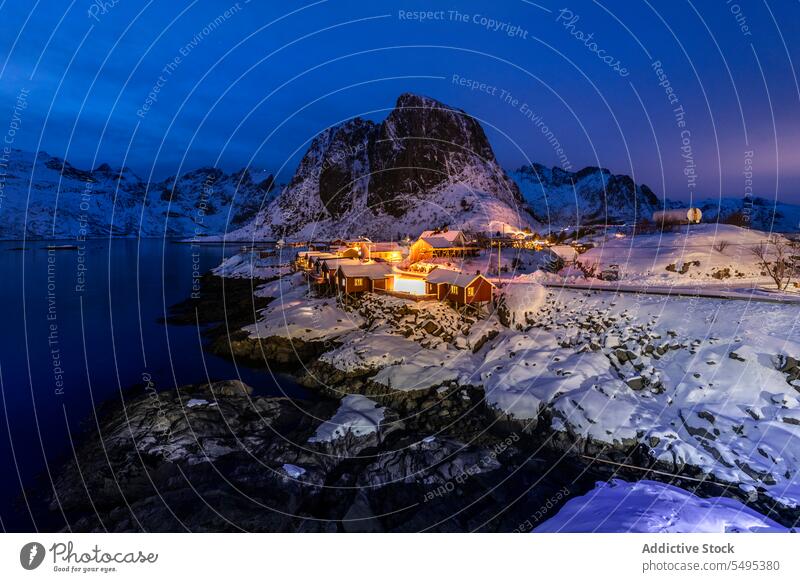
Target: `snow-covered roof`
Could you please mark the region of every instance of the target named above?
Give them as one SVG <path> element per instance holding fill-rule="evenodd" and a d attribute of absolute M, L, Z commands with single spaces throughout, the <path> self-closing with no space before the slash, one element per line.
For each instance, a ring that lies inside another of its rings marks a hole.
<path fill-rule="evenodd" d="M 327 268 L 332 270 L 336 270 L 338 266 L 345 265 L 359 265 L 360 261 L 358 259 L 350 258 L 335 257 L 333 258 L 327 258 L 322 261 L 323 265 Z"/>
<path fill-rule="evenodd" d="M 321 261 L 329 259 L 334 259 L 339 257 L 335 253 L 320 252 L 316 252 L 316 254 L 307 255 L 313 261 Z"/>
<path fill-rule="evenodd" d="M 435 231 L 437 230 L 428 230 L 421 233 L 420 238 L 437 237 L 442 237 L 447 239 L 451 241 L 454 240 L 460 236 L 464 237 L 463 231 L 459 230 Z"/>
<path fill-rule="evenodd" d="M 449 248 L 455 246 L 455 243 L 460 241 L 451 241 L 443 237 L 436 236 L 432 237 L 422 237 L 420 238 L 434 248 Z"/>
<path fill-rule="evenodd" d="M 384 279 L 392 270 L 390 266 L 384 263 L 371 263 L 365 264 L 356 262 L 356 264 L 341 262 L 338 269 L 346 278 L 361 277 L 372 279 Z"/>
<path fill-rule="evenodd" d="M 578 254 L 576 249 L 570 245 L 553 245 L 549 247 L 550 251 L 551 251 L 562 259 L 566 261 L 571 261 L 575 259 Z"/>
<path fill-rule="evenodd" d="M 466 287 L 477 278 L 483 276 L 479 274 L 473 274 L 437 267 L 426 276 L 426 281 L 435 284 L 445 284 L 456 285 L 460 287 Z"/>
<path fill-rule="evenodd" d="M 379 242 L 377 243 L 366 243 L 369 248 L 371 252 L 387 252 L 400 251 L 401 249 L 399 244 L 395 242 Z"/>
<path fill-rule="evenodd" d="M 302 251 L 297 253 L 297 257 L 304 257 L 309 259 L 320 256 L 325 255 L 330 255 L 331 253 L 324 251 L 316 251 L 313 250 L 309 251 Z"/>
<path fill-rule="evenodd" d="M 425 230 L 419 237 L 434 248 L 446 248 L 467 243 L 467 238 L 463 231 L 459 230 Z"/>

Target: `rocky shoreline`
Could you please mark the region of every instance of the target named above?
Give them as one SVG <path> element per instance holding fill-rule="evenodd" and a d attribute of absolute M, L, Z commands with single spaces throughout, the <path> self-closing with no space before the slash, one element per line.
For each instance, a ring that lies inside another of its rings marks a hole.
<path fill-rule="evenodd" d="M 276 336 L 254 339 L 240 329 L 255 322 L 259 311 L 268 306 L 274 299 L 270 297 L 260 297 L 253 292 L 259 286 L 279 278 L 228 278 L 208 273 L 202 276 L 197 298 L 190 298 L 172 307 L 164 323 L 176 325 L 200 325 L 209 352 L 242 365 L 255 368 L 273 368 L 277 366 L 282 369 L 291 370 L 319 356 L 326 348 L 321 343 L 307 342 L 297 339 L 290 340 Z"/>
<path fill-rule="evenodd" d="M 318 358 L 332 344 L 274 337 L 254 339 L 241 330 L 271 301 L 253 295 L 253 288 L 268 281 L 235 280 L 206 275 L 200 297 L 175 307 L 168 323 L 201 323 L 211 352 L 257 367 L 276 366 L 294 371 L 299 383 L 320 397 L 311 401 L 253 395 L 251 389 L 237 381 L 183 387 L 173 391 L 132 397 L 121 406 L 105 411 L 98 434 L 92 434 L 79 446 L 76 457 L 57 477 L 58 499 L 51 499 L 51 510 L 65 513 L 72 531 L 400 531 L 521 531 L 531 515 L 552 514 L 567 500 L 590 490 L 596 481 L 619 477 L 630 480 L 649 479 L 668 482 L 703 496 L 732 496 L 784 525 L 793 526 L 800 517 L 799 509 L 781 505 L 761 492 L 746 492 L 690 465 L 670 464 L 656 458 L 638 437 L 604 443 L 568 430 L 553 430 L 551 411 L 543 408 L 537 420 L 516 419 L 487 404 L 483 389 L 447 381 L 418 390 L 396 391 L 373 380 L 371 370 L 343 371 Z M 343 394 L 359 394 L 373 400 L 384 412 L 379 426 L 369 434 L 314 443 L 314 433 L 334 414 Z M 794 359 L 781 362 L 789 381 L 797 378 Z"/>
<path fill-rule="evenodd" d="M 65 466 L 56 479 L 57 498 L 51 499 L 50 510 L 64 512 L 71 531 L 469 531 L 511 531 L 540 508 L 558 491 L 570 491 L 570 496 L 586 493 L 598 477 L 570 458 L 533 454 L 526 435 L 483 430 L 473 438 L 460 422 L 456 431 L 440 425 L 437 437 L 427 433 L 435 422 L 403 419 L 396 411 L 388 410 L 377 432 L 319 443 L 310 441 L 322 419 L 330 417 L 337 404 L 333 401 L 303 402 L 285 398 L 252 396 L 252 390 L 236 380 L 132 397 L 102 415 L 98 432 L 85 439 L 76 451 L 76 458 Z M 557 500 L 561 504 L 569 497 L 562 493 Z"/>

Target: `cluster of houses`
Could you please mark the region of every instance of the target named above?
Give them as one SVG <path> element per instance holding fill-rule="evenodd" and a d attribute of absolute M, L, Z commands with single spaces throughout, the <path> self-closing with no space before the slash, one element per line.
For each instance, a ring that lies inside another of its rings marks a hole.
<path fill-rule="evenodd" d="M 492 301 L 495 285 L 480 273 L 468 273 L 436 266 L 423 273 L 410 272 L 400 269 L 398 264 L 405 259 L 404 248 L 396 243 L 357 241 L 334 241 L 330 250 L 312 250 L 297 253 L 294 267 L 306 273 L 309 282 L 317 287 L 319 291 L 333 293 L 345 300 L 366 292 L 384 293 L 415 300 L 437 300 L 449 302 L 459 307 L 471 306 L 479 309 Z M 471 244 L 463 232 L 458 230 L 442 230 L 438 231 L 425 231 L 408 249 L 408 263 L 416 263 L 439 257 L 465 257 L 479 255 L 480 247 Z"/>

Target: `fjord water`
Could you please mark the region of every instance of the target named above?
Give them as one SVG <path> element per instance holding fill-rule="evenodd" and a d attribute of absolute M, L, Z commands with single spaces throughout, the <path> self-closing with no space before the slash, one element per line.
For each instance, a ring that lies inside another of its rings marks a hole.
<path fill-rule="evenodd" d="M 86 241 L 81 249 L 48 250 L 46 241 L 21 242 L 0 242 L 0 405 L 0 527 L 7 531 L 30 531 L 63 527 L 63 523 L 47 524 L 29 511 L 25 500 L 35 506 L 42 492 L 50 491 L 60 462 L 69 459 L 84 422 L 94 424 L 93 411 L 104 402 L 119 401 L 129 386 L 148 384 L 157 391 L 209 380 L 240 378 L 261 393 L 278 394 L 293 388 L 284 376 L 276 379 L 269 372 L 249 370 L 203 351 L 198 327 L 165 325 L 158 321 L 172 305 L 190 297 L 197 274 L 205 272 L 239 250 L 237 246 L 176 244 L 161 240 Z"/>

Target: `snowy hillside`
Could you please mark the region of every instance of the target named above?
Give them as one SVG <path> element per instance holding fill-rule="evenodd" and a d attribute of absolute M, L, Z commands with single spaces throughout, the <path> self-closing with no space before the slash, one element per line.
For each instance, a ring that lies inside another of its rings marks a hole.
<path fill-rule="evenodd" d="M 271 188 L 271 176 L 242 171 L 228 175 L 216 168 L 202 168 L 174 178 L 148 184 L 128 168 L 114 170 L 105 163 L 90 171 L 77 169 L 67 162 L 42 152 L 37 155 L 12 149 L 0 206 L 0 239 L 39 238 L 61 238 L 118 236 L 133 237 L 191 236 L 221 234 L 240 225 L 256 213 Z"/>
<path fill-rule="evenodd" d="M 535 223 L 527 211 L 516 185 L 499 165 L 480 124 L 467 114 L 426 97 L 404 94 L 399 97 L 395 108 L 383 122 L 378 124 L 357 118 L 322 132 L 312 142 L 293 178 L 277 199 L 252 222 L 228 237 L 246 240 L 254 238 L 302 240 L 360 235 L 384 238 L 397 238 L 406 235 L 417 236 L 421 231 L 445 224 L 474 231 L 502 230 L 504 226 L 515 230 Z"/>
<path fill-rule="evenodd" d="M 770 279 L 762 274 L 762 270 L 752 252 L 753 248 L 770 237 L 768 233 L 722 224 L 701 224 L 689 227 L 677 227 L 674 231 L 652 234 L 644 234 L 620 238 L 610 237 L 596 241 L 598 246 L 579 256 L 579 262 L 588 269 L 594 268 L 598 272 L 611 268 L 618 269 L 621 281 L 654 284 L 691 285 L 714 283 L 769 283 Z"/>
<path fill-rule="evenodd" d="M 569 172 L 557 167 L 547 168 L 538 163 L 518 169 L 510 174 L 518 184 L 525 200 L 531 207 L 538 220 L 546 225 L 565 226 L 600 224 L 632 223 L 643 217 L 650 218 L 655 210 L 672 207 L 675 203 L 660 200 L 646 185 L 636 185 L 629 176 L 612 174 L 608 169 L 588 167 L 576 172 Z"/>

